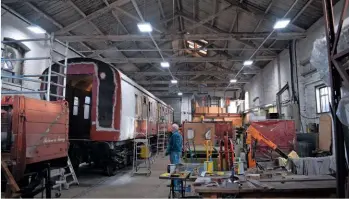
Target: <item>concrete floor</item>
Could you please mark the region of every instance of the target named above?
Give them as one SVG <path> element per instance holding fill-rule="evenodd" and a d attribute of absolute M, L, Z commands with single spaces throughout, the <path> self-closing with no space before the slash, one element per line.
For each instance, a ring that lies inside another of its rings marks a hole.
<path fill-rule="evenodd" d="M 169 157 L 157 157 L 151 167 L 151 175 L 149 176 L 139 175 L 131 176 L 131 172 L 132 168 L 127 168 L 121 171 L 116 175 L 111 177 L 107 177 L 100 172 L 102 171 L 84 170 L 79 177 L 80 186 L 72 185 L 69 190 L 63 190 L 61 193 L 61 198 L 167 198 L 169 190 L 167 186 L 170 182 L 166 180 L 160 180 L 159 175 L 165 172 L 169 163 Z"/>

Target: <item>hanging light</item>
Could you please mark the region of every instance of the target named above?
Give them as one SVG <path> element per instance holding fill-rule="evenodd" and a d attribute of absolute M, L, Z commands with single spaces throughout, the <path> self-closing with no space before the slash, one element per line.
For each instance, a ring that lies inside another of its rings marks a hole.
<path fill-rule="evenodd" d="M 243 65 L 245 66 L 249 66 L 253 64 L 253 61 L 251 60 L 248 60 L 244 61 Z"/>
<path fill-rule="evenodd" d="M 231 78 L 230 83 L 236 83 L 237 81 L 237 79 L 232 79 Z"/>
<path fill-rule="evenodd" d="M 160 63 L 161 67 L 165 68 L 169 68 L 170 66 L 169 62 L 161 62 L 161 65 Z"/>
<path fill-rule="evenodd" d="M 28 29 L 32 32 L 38 34 L 43 34 L 47 32 L 42 28 L 38 26 L 34 25 L 31 25 L 26 28 Z"/>
<path fill-rule="evenodd" d="M 139 32 L 152 32 L 153 29 L 152 28 L 151 24 L 147 22 L 141 22 L 143 23 L 138 23 L 137 25 L 139 30 L 141 31 Z"/>
<path fill-rule="evenodd" d="M 287 27 L 287 26 L 290 22 L 290 20 L 288 19 L 282 19 L 284 20 L 279 20 L 275 23 L 273 28 L 276 29 L 282 29 L 286 27 Z"/>

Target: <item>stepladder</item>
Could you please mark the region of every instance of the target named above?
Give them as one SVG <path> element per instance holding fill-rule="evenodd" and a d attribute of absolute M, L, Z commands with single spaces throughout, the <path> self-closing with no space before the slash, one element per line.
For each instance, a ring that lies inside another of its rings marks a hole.
<path fill-rule="evenodd" d="M 152 159 L 151 161 L 152 156 L 150 148 L 150 140 L 148 134 L 148 127 L 147 123 L 148 121 L 147 119 L 143 119 L 141 120 L 142 124 L 144 121 L 145 125 L 145 129 L 139 133 L 136 128 L 134 143 L 133 141 L 134 148 L 133 151 L 133 164 L 132 175 L 144 175 L 149 176 L 151 173 L 151 167 Z"/>
<path fill-rule="evenodd" d="M 52 187 L 55 189 L 62 190 L 62 185 L 64 189 L 69 189 L 70 185 L 79 185 L 79 182 L 77 176 L 75 172 L 72 164 L 69 157 L 68 158 L 67 163 L 67 167 L 63 169 L 61 169 L 58 175 L 60 175 L 60 176 L 59 180 L 55 181 L 57 183 Z"/>

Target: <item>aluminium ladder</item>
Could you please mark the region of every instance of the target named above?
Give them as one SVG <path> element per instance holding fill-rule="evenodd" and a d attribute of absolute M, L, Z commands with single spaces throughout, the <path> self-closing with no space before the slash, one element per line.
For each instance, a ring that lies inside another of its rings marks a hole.
<path fill-rule="evenodd" d="M 166 149 L 166 144 L 167 140 L 166 129 L 164 124 L 166 123 L 162 122 L 161 123 L 160 122 L 158 126 L 157 143 L 157 154 L 158 156 L 161 152 L 162 154 L 163 157 L 164 155 L 164 153 Z"/>
<path fill-rule="evenodd" d="M 150 146 L 150 140 L 148 137 L 148 120 L 146 119 L 142 119 L 137 121 L 145 121 L 146 125 L 145 133 L 139 132 L 138 133 L 136 128 L 135 131 L 134 145 L 133 160 L 133 164 L 132 175 L 138 174 L 145 175 L 149 176 L 151 173 L 151 153 L 149 148 Z M 146 156 L 143 160 L 140 156 L 141 156 L 141 152 L 140 152 L 142 147 L 146 147 Z"/>

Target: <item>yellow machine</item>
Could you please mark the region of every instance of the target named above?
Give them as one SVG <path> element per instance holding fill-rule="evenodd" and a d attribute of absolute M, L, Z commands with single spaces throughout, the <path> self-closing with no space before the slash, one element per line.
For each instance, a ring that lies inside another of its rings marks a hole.
<path fill-rule="evenodd" d="M 248 128 L 246 131 L 247 135 L 246 140 L 246 144 L 247 144 L 249 148 L 248 157 L 248 166 L 249 168 L 256 167 L 256 161 L 253 156 L 253 147 L 251 146 L 252 144 L 252 138 L 259 142 L 260 141 L 262 141 L 268 146 L 275 151 L 280 154 L 283 158 L 288 159 L 288 156 L 280 150 L 276 144 L 271 141 L 262 134 L 255 128 L 252 125 L 248 127 Z"/>
<path fill-rule="evenodd" d="M 213 171 L 213 162 L 211 161 L 213 150 L 213 145 L 211 139 L 211 129 L 209 129 L 205 134 L 205 142 L 204 146 L 206 150 L 206 162 L 205 160 L 204 165 L 205 171 L 207 171 L 208 173 L 212 173 Z"/>

